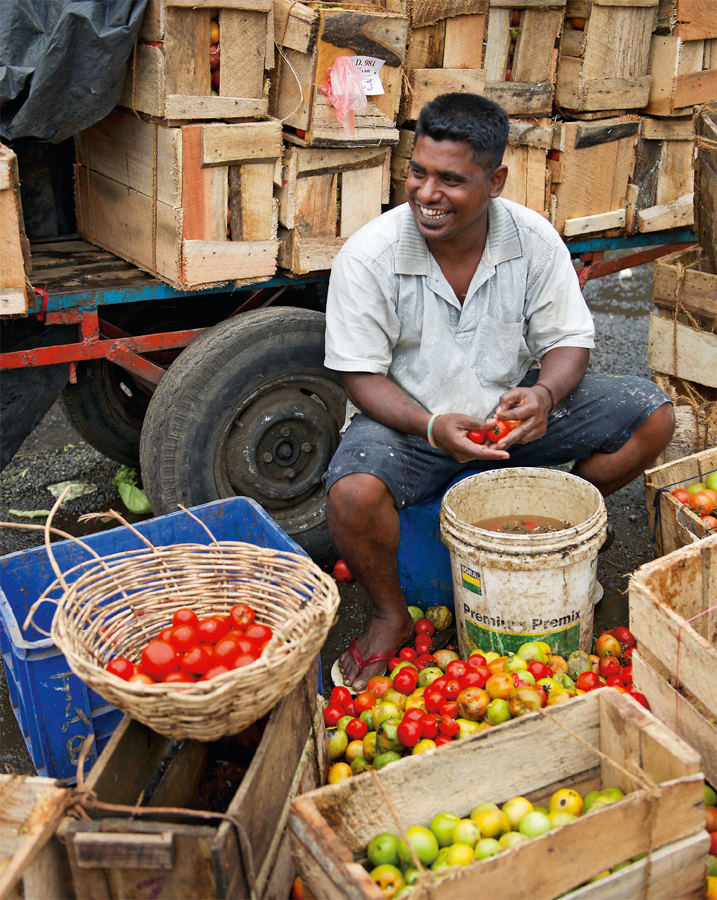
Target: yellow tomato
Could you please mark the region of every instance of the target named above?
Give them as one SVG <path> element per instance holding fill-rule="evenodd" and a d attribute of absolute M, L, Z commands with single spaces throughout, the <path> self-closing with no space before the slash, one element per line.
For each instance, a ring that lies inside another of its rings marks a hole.
<path fill-rule="evenodd" d="M 349 765 L 343 762 L 338 762 L 331 767 L 328 774 L 328 784 L 337 784 L 353 776 L 353 773 Z"/>
<path fill-rule="evenodd" d="M 579 816 L 583 808 L 583 800 L 580 794 L 576 791 L 572 789 L 560 789 L 551 796 L 549 803 L 549 810 L 567 812 L 575 816 Z"/>

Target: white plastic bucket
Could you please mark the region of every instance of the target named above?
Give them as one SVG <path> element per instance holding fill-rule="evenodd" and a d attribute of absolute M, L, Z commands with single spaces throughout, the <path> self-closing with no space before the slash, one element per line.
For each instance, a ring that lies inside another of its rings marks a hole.
<path fill-rule="evenodd" d="M 601 493 L 588 482 L 564 471 L 544 468 L 510 468 L 475 474 L 454 485 L 444 496 L 440 516 L 442 539 L 450 551 L 459 647 L 464 659 L 473 649 L 492 650 L 503 655 L 517 650 L 525 641 L 545 640 L 556 653 L 566 656 L 575 649 L 591 650 L 593 618 L 593 601 L 598 551 L 606 537 L 607 514 Z M 493 516 L 549 516 L 573 523 L 569 528 L 548 534 L 518 534 L 490 531 L 471 524 Z"/>

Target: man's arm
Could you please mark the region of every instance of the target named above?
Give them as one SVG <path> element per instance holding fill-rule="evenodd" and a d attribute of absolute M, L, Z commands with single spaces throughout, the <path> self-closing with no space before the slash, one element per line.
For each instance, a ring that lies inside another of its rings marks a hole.
<path fill-rule="evenodd" d="M 397 385 L 381 374 L 354 372 L 341 372 L 342 381 L 348 397 L 356 407 L 372 419 L 395 430 L 426 439 L 428 423 L 432 415 L 410 399 Z M 480 430 L 493 425 L 495 420 L 484 420 L 458 414 L 443 414 L 435 420 L 431 433 L 436 445 L 461 462 L 473 459 L 502 459 L 510 457 L 504 448 L 497 449 L 495 445 L 478 445 L 469 440 L 467 436 L 470 430 Z"/>
<path fill-rule="evenodd" d="M 521 387 L 513 388 L 502 395 L 496 413 L 496 419 L 519 419 L 522 423 L 495 445 L 501 449 L 505 449 L 513 443 L 525 443 L 535 440 L 546 433 L 548 418 L 552 405 L 549 391 L 537 385 L 531 388 Z M 557 405 L 573 392 L 584 376 L 589 362 L 589 350 L 581 347 L 559 347 L 547 352 L 543 358 L 538 381 L 549 388 Z"/>

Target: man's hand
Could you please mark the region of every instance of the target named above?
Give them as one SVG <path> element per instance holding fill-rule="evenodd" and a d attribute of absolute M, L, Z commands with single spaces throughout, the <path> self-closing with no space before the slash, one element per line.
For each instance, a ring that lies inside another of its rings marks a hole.
<path fill-rule="evenodd" d="M 484 444 L 476 444 L 468 438 L 469 431 L 476 430 L 489 431 L 495 424 L 496 420 L 492 418 L 487 420 L 479 419 L 459 414 L 443 414 L 434 420 L 432 431 L 432 437 L 438 447 L 460 462 L 467 462 L 471 460 L 492 459 L 508 459 L 509 455 L 503 447 L 488 441 Z"/>
<path fill-rule="evenodd" d="M 514 443 L 524 444 L 541 437 L 547 432 L 548 417 L 551 410 L 551 403 L 550 396 L 547 391 L 540 387 L 516 387 L 504 393 L 500 398 L 499 405 L 495 414 L 495 419 L 508 420 L 519 420 L 520 424 L 494 445 L 498 449 L 504 450 Z"/>

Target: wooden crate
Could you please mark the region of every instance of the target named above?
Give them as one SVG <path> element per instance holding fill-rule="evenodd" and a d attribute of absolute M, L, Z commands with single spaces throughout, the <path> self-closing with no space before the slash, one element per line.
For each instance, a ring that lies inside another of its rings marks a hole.
<path fill-rule="evenodd" d="M 717 102 L 703 107 L 695 118 L 695 129 L 697 145 L 696 152 L 694 215 L 695 231 L 702 247 L 711 263 L 711 271 L 717 272 Z"/>
<path fill-rule="evenodd" d="M 694 190 L 693 161 L 695 146 L 693 123 L 692 117 L 660 119 L 644 117 L 641 121 L 640 137 L 633 180 L 637 190 L 633 211 L 637 214 L 636 231 L 647 232 L 670 228 L 691 226 L 694 220 L 693 199 Z"/>
<path fill-rule="evenodd" d="M 677 487 L 686 487 L 695 482 L 702 480 L 704 476 L 717 468 L 717 448 L 711 448 L 694 455 L 644 471 L 645 497 L 649 519 L 650 533 L 654 535 L 653 548 L 656 556 L 662 556 L 707 536 L 700 518 L 690 509 L 674 498 L 670 491 Z"/>
<path fill-rule="evenodd" d="M 584 31 L 565 27 L 561 40 L 556 91 L 556 105 L 568 111 L 594 111 L 638 109 L 646 105 L 650 90 L 650 41 L 655 23 L 658 0 L 642 0 L 638 3 L 623 4 L 616 0 L 568 0 L 565 11 L 566 25 L 576 19 L 584 19 Z"/>
<path fill-rule="evenodd" d="M 360 146 L 368 144 L 395 144 L 399 138 L 394 124 L 400 103 L 403 62 L 408 32 L 408 18 L 402 15 L 339 9 L 309 9 L 289 0 L 276 0 L 275 37 L 283 52 L 278 59 L 276 72 L 272 82 L 271 110 L 284 124 L 294 129 L 308 147 Z M 335 109 L 320 89 L 338 56 L 368 56 L 385 61 L 379 73 L 385 93 L 369 97 L 366 113 L 355 115 L 355 134 L 350 137 L 337 119 Z"/>
<path fill-rule="evenodd" d="M 686 40 L 676 35 L 656 35 L 652 37 L 650 52 L 650 63 L 651 79 L 649 97 L 644 107 L 644 112 L 660 116 L 678 116 L 692 113 L 692 106 L 713 101 L 717 94 L 717 42 L 713 40 Z"/>
<path fill-rule="evenodd" d="M 229 281 L 244 283 L 268 278 L 275 272 L 278 244 L 276 237 L 277 222 L 273 191 L 275 172 L 282 148 L 280 123 L 275 121 L 236 123 L 196 123 L 175 128 L 141 119 L 117 109 L 106 118 L 77 136 L 76 200 L 78 229 L 81 236 L 181 289 L 197 288 Z"/>
<path fill-rule="evenodd" d="M 387 202 L 389 149 L 380 147 L 337 149 L 305 148 L 288 144 L 284 154 L 281 187 L 278 191 L 280 232 L 279 266 L 298 274 L 330 269 L 333 260 L 346 239 L 382 212 L 382 203 Z"/>
<path fill-rule="evenodd" d="M 648 347 L 648 366 L 653 370 L 710 387 L 717 387 L 717 336 L 713 331 L 713 324 L 717 316 L 717 276 L 701 248 L 697 247 L 663 257 L 655 266 L 653 295 L 659 312 L 650 316 Z"/>
<path fill-rule="evenodd" d="M 533 803 L 544 804 L 555 789 L 569 785 L 582 793 L 604 786 L 619 785 L 628 795 L 622 802 L 583 817 L 501 855 L 464 867 L 426 889 L 425 896 L 449 900 L 505 897 L 538 899 L 559 897 L 607 869 L 653 849 L 652 865 L 630 866 L 572 896 L 638 898 L 645 897 L 699 897 L 704 888 L 708 836 L 704 830 L 703 782 L 698 755 L 632 699 L 609 689 L 584 695 L 544 713 L 532 714 L 383 769 L 375 776 L 370 772 L 295 799 L 289 818 L 294 859 L 305 882 L 317 898 L 349 897 L 353 900 L 380 900 L 382 895 L 364 868 L 366 845 L 378 832 L 398 833 L 398 828 L 376 780 L 381 783 L 404 829 L 414 824 L 428 826 L 435 813 L 446 810 L 465 816 L 481 800 L 501 803 L 516 795 L 527 796 Z M 655 782 L 651 801 L 643 782 L 615 767 L 631 766 Z M 575 734 L 580 741 L 555 724 L 553 719 Z M 593 746 L 606 755 L 601 759 L 594 753 Z"/>
<path fill-rule="evenodd" d="M 26 315 L 30 298 L 34 295 L 27 276 L 31 269 L 30 246 L 25 233 L 19 182 L 17 158 L 14 152 L 0 143 L 0 220 L 3 224 L 0 230 L 0 316 Z"/>
<path fill-rule="evenodd" d="M 265 69 L 272 69 L 274 65 L 273 0 L 162 0 L 148 0 L 135 51 L 129 62 L 120 105 L 169 120 L 259 118 L 267 116 L 268 102 L 264 90 Z M 218 11 L 220 31 L 220 80 L 218 96 L 212 96 L 212 74 L 210 70 L 210 10 Z"/>
<path fill-rule="evenodd" d="M 552 149 L 558 151 L 559 159 L 548 158 L 549 177 L 551 182 L 551 196 L 549 202 L 549 218 L 560 234 L 570 237 L 613 229 L 624 229 L 627 219 L 628 182 L 633 172 L 639 128 L 639 117 L 630 115 L 594 122 L 555 122 Z"/>
<path fill-rule="evenodd" d="M 211 899 L 250 897 L 249 868 L 253 868 L 257 898 L 287 898 L 294 875 L 285 831 L 289 805 L 295 794 L 320 785 L 327 769 L 321 704 L 317 704 L 317 666 L 315 662 L 303 680 L 268 716 L 245 731 L 212 744 L 186 740 L 178 745 L 126 716 L 85 782 L 102 802 L 225 812 L 240 822 L 251 848 L 251 856 L 240 846 L 231 821 L 174 817 L 101 818 L 90 821 L 64 819 L 57 834 L 66 846 L 77 896 L 114 898 L 145 897 L 140 881 L 155 898 Z"/>
<path fill-rule="evenodd" d="M 674 34 L 685 40 L 712 39 L 717 38 L 717 0 L 660 0 L 658 15 L 658 33 L 665 33 Z"/>
<path fill-rule="evenodd" d="M 547 151 L 551 146 L 553 130 L 551 121 L 547 119 L 511 119 L 509 137 L 503 161 L 508 167 L 508 176 L 501 197 L 514 201 L 543 214 L 547 208 L 546 183 L 546 165 Z M 396 206 L 406 201 L 405 187 L 414 140 L 414 132 L 403 127 L 400 131 L 399 143 L 391 152 L 391 205 Z"/>
<path fill-rule="evenodd" d="M 4 808 L 0 820 L 0 898 L 29 898 L 63 900 L 72 896 L 65 859 L 60 846 L 54 837 L 55 830 L 71 801 L 71 790 L 59 786 L 54 779 L 32 776 L 0 775 L 0 794 Z"/>
<path fill-rule="evenodd" d="M 658 560 L 640 567 L 629 581 L 630 628 L 636 638 L 641 659 L 634 662 L 634 683 L 647 697 L 655 714 L 701 754 L 706 778 L 713 784 L 717 783 L 717 610 L 693 619 L 696 614 L 713 607 L 717 596 L 717 534 L 692 545 L 683 547 Z"/>
<path fill-rule="evenodd" d="M 555 45 L 561 31 L 566 5 L 565 0 L 547 0 L 538 4 L 529 0 L 490 0 L 485 59 L 486 80 L 485 95 L 503 106 L 510 115 L 551 116 L 554 95 L 556 59 Z M 511 25 L 514 11 L 519 12 L 521 20 L 517 26 Z"/>
<path fill-rule="evenodd" d="M 717 446 L 717 389 L 711 388 L 661 373 L 653 372 L 650 378 L 664 390 L 673 401 L 675 418 L 675 429 L 671 440 L 655 461 L 652 467 L 658 467 L 666 463 L 675 461 L 713 447 Z"/>

